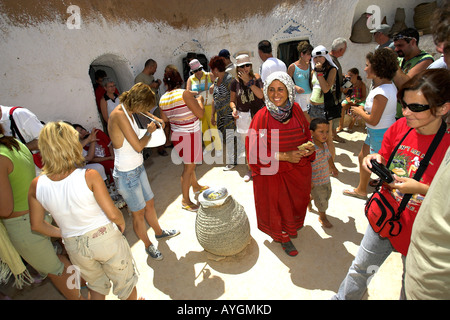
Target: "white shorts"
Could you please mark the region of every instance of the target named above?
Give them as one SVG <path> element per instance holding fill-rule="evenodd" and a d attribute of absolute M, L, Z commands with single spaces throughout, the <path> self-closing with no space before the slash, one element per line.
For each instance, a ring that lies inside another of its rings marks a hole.
<path fill-rule="evenodd" d="M 300 106 L 302 110 L 302 111 L 306 112 L 307 110 L 308 105 L 310 101 L 311 93 L 309 94 L 296 94 L 295 98 L 295 102 L 297 102 Z"/>

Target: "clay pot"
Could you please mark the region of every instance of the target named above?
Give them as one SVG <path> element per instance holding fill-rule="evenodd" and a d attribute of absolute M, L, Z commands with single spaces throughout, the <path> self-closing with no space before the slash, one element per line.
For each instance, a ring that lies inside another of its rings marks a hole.
<path fill-rule="evenodd" d="M 414 10 L 414 18 L 413 16 L 414 24 L 415 28 L 419 31 L 423 31 L 423 34 L 427 34 L 431 33 L 431 28 L 430 24 L 433 14 L 437 7 L 436 1 L 428 3 L 423 3 L 416 6 Z"/>
<path fill-rule="evenodd" d="M 195 229 L 197 238 L 201 246 L 207 251 L 215 255 L 222 256 L 231 256 L 240 252 L 249 244 L 251 239 L 250 234 L 250 226 L 248 218 L 242 205 L 233 199 L 233 197 L 227 194 L 225 197 L 215 199 L 219 205 L 210 205 L 215 201 L 207 201 L 207 204 L 203 203 L 201 198 L 199 200 L 201 204 L 197 214 Z M 210 188 L 199 196 L 205 198 L 215 190 Z"/>
<path fill-rule="evenodd" d="M 390 32 L 390 34 L 394 35 L 394 34 L 399 32 L 407 28 L 405 21 L 406 17 L 405 10 L 404 8 L 397 8 L 395 16 L 395 22 Z"/>
<path fill-rule="evenodd" d="M 366 13 L 363 13 L 359 19 L 357 20 L 353 26 L 351 35 L 350 40 L 355 43 L 368 43 L 372 42 L 372 34 L 367 26 L 367 18 Z"/>

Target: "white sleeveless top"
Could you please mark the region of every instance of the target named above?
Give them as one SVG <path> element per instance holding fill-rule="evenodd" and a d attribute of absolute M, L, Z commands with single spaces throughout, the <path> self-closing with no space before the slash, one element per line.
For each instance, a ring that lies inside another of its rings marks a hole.
<path fill-rule="evenodd" d="M 119 171 L 124 172 L 130 171 L 138 167 L 143 164 L 143 156 L 141 152 L 136 152 L 124 136 L 123 144 L 122 147 L 118 149 L 114 149 L 115 159 L 114 164 L 115 168 Z M 130 118 L 123 104 L 122 103 L 122 107 L 126 116 L 129 121 L 131 126 L 138 137 L 140 132 L 137 124 L 134 120 Z"/>
<path fill-rule="evenodd" d="M 98 204 L 93 193 L 87 185 L 85 175 L 87 169 L 76 169 L 67 177 L 59 181 L 52 181 L 45 175 L 41 175 L 38 180 L 36 191 L 37 199 L 42 205 L 52 216 L 60 228 L 63 238 L 83 235 L 88 232 L 94 230 L 111 222 Z"/>

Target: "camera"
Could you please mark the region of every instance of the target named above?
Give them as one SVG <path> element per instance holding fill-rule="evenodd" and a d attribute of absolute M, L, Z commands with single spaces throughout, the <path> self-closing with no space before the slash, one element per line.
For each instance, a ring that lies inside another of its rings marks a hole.
<path fill-rule="evenodd" d="M 380 179 L 388 183 L 388 184 L 394 181 L 394 179 L 391 172 L 382 164 L 380 163 L 375 159 L 371 159 L 370 161 L 372 166 L 371 171 L 381 178 Z"/>
<path fill-rule="evenodd" d="M 342 87 L 346 89 L 347 88 L 353 87 L 352 86 L 352 84 L 349 77 L 345 77 L 343 82 Z"/>

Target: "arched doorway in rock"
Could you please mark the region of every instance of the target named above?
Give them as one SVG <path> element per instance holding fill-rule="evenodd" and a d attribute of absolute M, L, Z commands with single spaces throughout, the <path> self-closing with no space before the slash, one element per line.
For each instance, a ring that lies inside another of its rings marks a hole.
<path fill-rule="evenodd" d="M 98 103 L 104 93 L 104 89 L 98 88 L 100 86 L 96 81 L 95 73 L 102 69 L 108 78 L 111 78 L 115 83 L 117 89 L 116 93 L 120 94 L 124 91 L 128 90 L 133 84 L 133 77 L 130 68 L 130 64 L 126 60 L 126 59 L 115 54 L 108 53 L 100 56 L 91 63 L 89 67 L 89 74 L 93 86 L 94 94 L 96 98 L 96 106 L 98 111 L 98 115 L 102 123 L 104 131 L 107 132 L 106 124 L 101 114 Z"/>

